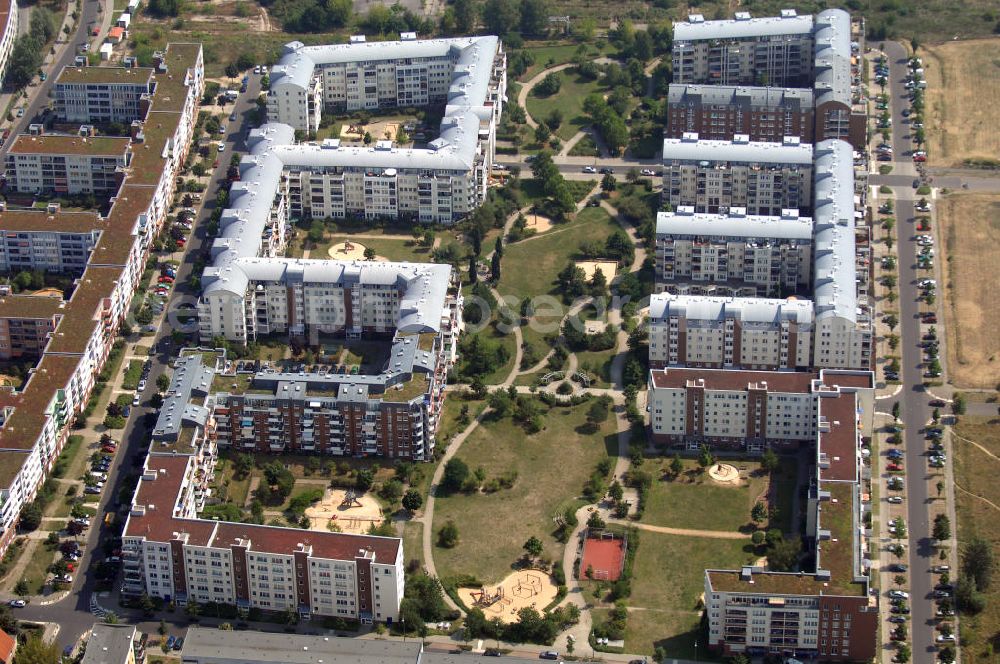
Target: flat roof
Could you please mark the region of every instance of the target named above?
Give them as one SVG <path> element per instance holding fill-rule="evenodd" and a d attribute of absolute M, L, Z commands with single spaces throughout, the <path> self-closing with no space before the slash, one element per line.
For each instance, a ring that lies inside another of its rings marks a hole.
<path fill-rule="evenodd" d="M 33 135 L 21 134 L 16 136 L 9 150 L 9 154 L 41 154 L 64 155 L 84 155 L 96 157 L 122 157 L 130 150 L 131 139 L 126 137 L 111 137 L 107 136 L 89 137 L 62 135 Z"/>
<path fill-rule="evenodd" d="M 783 143 L 745 140 L 741 138 L 732 140 L 702 140 L 692 133 L 680 138 L 664 138 L 662 157 L 664 165 L 676 161 L 750 163 L 761 163 L 806 166 L 813 167 L 813 146 L 808 143 L 791 141 Z"/>
<path fill-rule="evenodd" d="M 343 638 L 271 633 L 254 631 L 228 632 L 198 627 L 189 627 L 181 653 L 184 661 L 196 661 L 200 664 L 235 661 L 250 663 L 325 664 L 418 664 L 421 660 L 422 644 L 421 640 L 401 641 Z"/>
<path fill-rule="evenodd" d="M 154 187 L 150 186 L 129 184 L 130 179 L 121 187 L 107 218 L 108 230 L 103 233 L 90 257 L 89 265 L 124 266 L 132 251 L 135 238 L 133 231 L 140 215 L 148 211 L 155 193 Z"/>
<path fill-rule="evenodd" d="M 154 70 L 150 68 L 134 67 L 130 68 L 94 66 L 82 67 L 66 66 L 56 80 L 56 86 L 64 84 L 85 84 L 94 85 L 107 84 L 112 85 L 116 84 L 121 85 L 143 85 L 148 86 L 153 76 Z"/>
<path fill-rule="evenodd" d="M 808 394 L 811 390 L 811 383 L 818 375 L 813 372 L 774 371 L 752 371 L 715 369 L 668 368 L 651 370 L 650 374 L 655 388 L 684 388 L 692 381 L 702 380 L 706 390 L 744 391 L 750 386 L 760 386 L 766 383 L 768 392 L 798 393 Z"/>
<path fill-rule="evenodd" d="M 69 353 L 80 354 L 85 351 L 94 329 L 100 323 L 102 306 L 105 299 L 109 299 L 121 278 L 122 269 L 113 267 L 88 267 L 81 277 L 69 303 L 65 308 L 62 321 L 55 331 L 45 353 Z"/>
<path fill-rule="evenodd" d="M 829 424 L 829 430 L 819 432 L 819 452 L 828 462 L 828 467 L 819 469 L 820 479 L 825 480 L 857 481 L 857 407 L 855 394 L 850 392 L 826 392 L 819 390 L 819 415 Z"/>
<path fill-rule="evenodd" d="M 86 650 L 80 664 L 125 664 L 133 645 L 137 629 L 132 625 L 95 623 L 84 637 L 86 641 Z"/>
<path fill-rule="evenodd" d="M 63 302 L 61 297 L 54 296 L 20 295 L 11 295 L 0 298 L 0 319 L 48 319 L 63 311 Z"/>
<path fill-rule="evenodd" d="M 46 410 L 58 391 L 65 389 L 81 358 L 74 356 L 65 356 L 53 354 L 47 349 L 40 362 L 31 372 L 27 383 L 21 391 L 7 401 L 15 408 L 5 421 L 0 438 L 0 450 L 30 450 L 34 447 L 40 431 L 44 428 L 46 417 Z M 9 475 L 0 486 L 9 487 L 9 481 L 20 471 L 20 465 L 8 464 L 8 459 L 4 458 L 0 465 Z"/>
<path fill-rule="evenodd" d="M 44 210 L 5 210 L 0 212 L 0 231 L 19 232 L 85 233 L 104 228 L 104 222 L 96 212 L 58 212 L 51 214 Z"/>
<path fill-rule="evenodd" d="M 186 102 L 189 87 L 186 83 L 187 74 L 197 63 L 198 55 L 201 51 L 201 44 L 172 43 L 167 46 L 163 62 L 166 67 L 166 71 L 156 70 L 154 76 L 156 87 L 152 101 L 152 107 L 155 111 L 164 112 L 178 112 L 182 111 Z"/>
<path fill-rule="evenodd" d="M 163 168 L 165 149 L 168 143 L 175 135 L 181 116 L 179 112 L 169 112 L 151 111 L 147 115 L 142 127 L 143 141 L 134 145 L 131 165 L 126 183 L 133 184 L 156 185 L 159 181 Z"/>
<path fill-rule="evenodd" d="M 701 15 L 695 14 L 690 16 L 687 22 L 678 21 L 673 25 L 674 33 L 674 42 L 722 39 L 734 39 L 789 35 L 810 35 L 813 29 L 813 15 L 798 15 L 794 12 L 784 13 L 784 15 L 753 18 L 746 12 L 740 12 L 740 18 L 705 21 Z"/>

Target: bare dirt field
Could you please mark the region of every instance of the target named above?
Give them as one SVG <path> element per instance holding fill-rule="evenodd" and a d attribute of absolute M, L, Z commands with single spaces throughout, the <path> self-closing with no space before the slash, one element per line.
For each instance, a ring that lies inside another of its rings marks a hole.
<path fill-rule="evenodd" d="M 929 160 L 935 166 L 960 166 L 968 159 L 997 160 L 1000 150 L 1000 133 L 996 129 L 996 109 L 1000 104 L 1000 39 L 980 39 L 965 41 L 951 41 L 938 45 L 921 48 L 919 55 L 923 58 L 928 86 L 926 97 L 926 131 L 929 144 Z"/>
<path fill-rule="evenodd" d="M 995 333 L 1000 327 L 1000 308 L 995 305 L 994 297 L 1000 287 L 1000 278 L 995 268 L 997 243 L 1000 239 L 1000 196 L 954 194 L 939 200 L 937 218 L 948 258 L 944 272 L 945 322 L 947 337 L 947 368 L 950 381 L 958 387 L 975 388 L 993 388 L 1000 380 L 1000 336 Z"/>
<path fill-rule="evenodd" d="M 372 523 L 378 525 L 383 519 L 379 504 L 373 497 L 367 494 L 357 497 L 357 501 L 348 506 L 345 502 L 346 491 L 341 490 L 327 489 L 322 500 L 305 510 L 305 514 L 310 520 L 310 530 L 324 531 L 332 530 L 331 526 L 335 526 L 340 532 L 355 533 L 367 533 Z"/>
<path fill-rule="evenodd" d="M 488 586 L 484 588 L 459 588 L 458 593 L 463 603 L 470 608 L 477 606 L 483 610 L 489 620 L 495 617 L 505 622 L 514 622 L 518 619 L 517 612 L 524 607 L 534 607 L 540 612 L 555 599 L 558 589 L 551 576 L 540 570 L 519 570 L 509 575 L 496 587 Z"/>
<path fill-rule="evenodd" d="M 592 278 L 595 272 L 600 269 L 609 284 L 615 277 L 617 269 L 617 263 L 613 261 L 578 261 L 577 266 L 583 270 L 588 281 Z"/>

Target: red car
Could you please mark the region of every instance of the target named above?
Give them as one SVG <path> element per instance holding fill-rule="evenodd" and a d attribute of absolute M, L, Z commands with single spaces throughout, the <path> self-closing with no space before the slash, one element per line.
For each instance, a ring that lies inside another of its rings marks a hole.
<path fill-rule="evenodd" d="M 102 446 L 101 451 L 105 453 L 113 453 L 116 451 L 116 447 L 111 445 L 104 445 L 106 446 Z"/>
<path fill-rule="evenodd" d="M 891 463 L 887 464 L 887 470 L 892 471 L 902 471 L 903 467 L 899 464 L 895 463 Z"/>

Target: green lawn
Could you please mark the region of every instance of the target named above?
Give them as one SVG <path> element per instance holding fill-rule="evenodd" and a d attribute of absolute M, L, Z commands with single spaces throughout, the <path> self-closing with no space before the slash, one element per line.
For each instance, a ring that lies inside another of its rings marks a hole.
<path fill-rule="evenodd" d="M 41 593 L 48 574 L 47 569 L 53 562 L 55 558 L 55 553 L 47 550 L 40 540 L 31 553 L 31 557 L 22 574 L 17 578 L 10 578 L 11 587 L 21 579 L 26 579 L 31 593 L 36 594 Z"/>
<path fill-rule="evenodd" d="M 620 227 L 602 208 L 587 207 L 572 221 L 554 228 L 541 235 L 508 245 L 504 254 L 501 280 L 497 290 L 503 295 L 514 295 L 518 300 L 544 294 L 558 296 L 556 278 L 558 274 L 574 256 L 580 244 L 590 240 L 604 240 Z M 559 323 L 566 311 L 563 307 L 556 308 L 546 307 L 544 313 L 539 306 L 538 314 L 522 331 L 525 341 L 536 345 L 540 350 L 548 346 L 543 336 L 558 332 Z"/>
<path fill-rule="evenodd" d="M 518 80 L 527 81 L 539 72 L 551 66 L 568 62 L 573 60 L 579 48 L 579 44 L 573 43 L 556 43 L 543 46 L 534 46 L 526 48 L 534 57 L 535 63 L 527 68 L 525 72 Z M 606 49 L 606 43 L 602 41 L 597 45 L 588 45 L 588 54 L 595 58 L 602 51 Z"/>
<path fill-rule="evenodd" d="M 596 157 L 600 155 L 596 144 L 589 134 L 582 137 L 569 151 L 569 156 L 591 156 Z"/>
<path fill-rule="evenodd" d="M 960 544 L 974 537 L 981 537 L 992 543 L 994 551 L 1000 550 L 1000 519 L 995 509 L 975 495 L 1000 505 L 1000 489 L 995 481 L 1000 468 L 1000 463 L 969 443 L 953 438 L 955 492 L 957 516 L 957 534 Z M 963 661 L 978 664 L 996 661 L 995 646 L 996 635 L 1000 629 L 1000 585 L 994 575 L 994 580 L 985 594 L 986 608 L 977 615 L 962 615 L 960 625 Z M 993 419 L 964 415 L 954 430 L 961 436 L 978 443 L 996 455 L 1000 455 L 1000 428 Z M 930 512 L 935 514 L 942 509 L 942 501 L 935 501 Z M 956 567 L 956 561 L 951 561 L 951 566 Z"/>
<path fill-rule="evenodd" d="M 469 409 L 469 421 L 475 418 L 485 407 L 485 401 L 479 400 L 464 401 L 449 393 L 443 408 L 438 433 L 439 445 L 443 445 L 445 441 L 461 431 L 467 426 L 458 422 L 463 406 L 467 405 Z"/>
<path fill-rule="evenodd" d="M 512 565 L 523 552 L 522 545 L 532 535 L 539 537 L 544 545 L 544 557 L 555 560 L 561 559 L 563 546 L 554 539 L 552 518 L 579 495 L 586 480 L 598 462 L 616 448 L 616 439 L 610 419 L 597 434 L 583 434 L 579 430 L 586 420 L 586 404 L 572 408 L 551 409 L 544 417 L 545 427 L 539 434 L 528 435 L 509 419 L 488 422 L 478 428 L 466 441 L 457 456 L 474 470 L 481 465 L 488 479 L 510 471 L 517 471 L 518 477 L 514 486 L 491 494 L 441 496 L 437 498 L 434 522 L 435 533 L 449 518 L 457 524 L 461 538 L 454 549 L 435 548 L 435 563 L 442 577 L 462 573 L 473 574 L 484 582 L 493 583 L 507 575 Z M 553 463 L 558 463 L 558 472 L 553 472 Z"/>
<path fill-rule="evenodd" d="M 699 653 L 695 652 L 694 643 L 697 639 L 700 617 L 700 611 L 688 611 L 669 609 L 658 610 L 633 610 L 629 612 L 625 636 L 625 652 L 652 656 L 657 646 L 662 647 L 670 658 L 694 659 L 697 655 L 706 660 L 706 649 L 702 646 Z M 608 609 L 594 609 L 592 612 L 595 624 L 607 621 Z"/>
<path fill-rule="evenodd" d="M 404 239 L 387 238 L 381 239 L 362 238 L 355 241 L 375 250 L 376 255 L 395 261 L 418 262 L 431 262 L 431 248 L 422 246 L 412 238 Z M 321 250 L 313 250 L 311 256 L 317 258 L 328 258 L 327 250 L 331 246 L 350 239 L 349 235 L 338 234 L 322 246 Z"/>
<path fill-rule="evenodd" d="M 626 603 L 630 606 L 652 609 L 697 610 L 700 597 L 704 591 L 704 572 L 705 568 L 738 569 L 741 565 L 756 560 L 748 537 L 745 541 L 669 535 L 641 530 L 639 547 L 636 555 L 633 573 L 632 594 Z"/>
<path fill-rule="evenodd" d="M 411 560 L 417 560 L 422 567 L 424 563 L 422 547 L 423 527 L 423 523 L 410 522 L 406 522 L 403 528 L 403 560 L 404 566 L 409 566 Z"/>
<path fill-rule="evenodd" d="M 580 77 L 570 69 L 557 73 L 562 79 L 561 89 L 555 94 L 547 97 L 538 96 L 536 87 L 527 95 L 527 111 L 537 123 L 544 123 L 554 109 L 559 109 L 562 113 L 562 122 L 555 132 L 562 140 L 567 140 L 577 133 L 584 126 L 590 122 L 583 110 L 583 103 L 587 96 L 604 89 L 598 80 L 587 80 Z"/>
<path fill-rule="evenodd" d="M 577 352 L 578 366 L 581 369 L 587 369 L 591 376 L 598 376 L 598 380 L 592 380 L 591 386 L 597 388 L 605 388 L 610 386 L 610 373 L 612 360 L 616 353 L 614 349 L 610 349 L 605 351 L 585 351 Z"/>
<path fill-rule="evenodd" d="M 139 360 L 130 360 L 128 366 L 125 371 L 122 383 L 122 389 L 129 390 L 133 390 L 137 389 L 138 383 L 141 377 L 143 362 Z"/>
<path fill-rule="evenodd" d="M 662 460 L 650 470 L 657 479 L 651 487 L 642 521 L 654 525 L 705 530 L 736 531 L 751 523 L 750 511 L 754 504 L 764 494 L 766 477 L 755 473 L 760 464 L 752 461 L 735 462 L 739 468 L 745 467 L 749 473 L 749 483 L 736 487 L 726 486 L 715 483 L 704 474 L 698 473 L 699 467 L 695 460 L 683 459 L 685 469 L 677 480 L 668 471 L 669 460 Z M 789 531 L 786 522 L 791 518 L 791 503 L 794 481 L 793 464 L 786 475 L 778 473 L 778 477 L 788 477 L 789 481 L 780 481 L 778 487 L 788 487 L 779 491 L 779 521 L 775 526 Z"/>

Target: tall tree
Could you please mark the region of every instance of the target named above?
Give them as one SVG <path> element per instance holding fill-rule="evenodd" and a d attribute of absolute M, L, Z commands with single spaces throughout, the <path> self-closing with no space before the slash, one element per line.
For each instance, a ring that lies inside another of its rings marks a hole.
<path fill-rule="evenodd" d="M 500 254 L 495 253 L 492 255 L 491 270 L 491 277 L 493 282 L 496 283 L 500 281 L 501 273 L 501 261 Z"/>
<path fill-rule="evenodd" d="M 547 31 L 549 10 L 546 0 L 522 0 L 520 6 L 520 27 L 522 34 L 532 36 L 543 35 Z"/>
<path fill-rule="evenodd" d="M 454 14 L 455 28 L 458 33 L 471 33 L 475 24 L 475 8 L 473 0 L 454 0 L 452 7 Z"/>
<path fill-rule="evenodd" d="M 521 21 L 519 4 L 511 0 L 487 0 L 483 8 L 482 14 L 484 26 L 490 34 L 504 35 L 517 29 Z"/>

